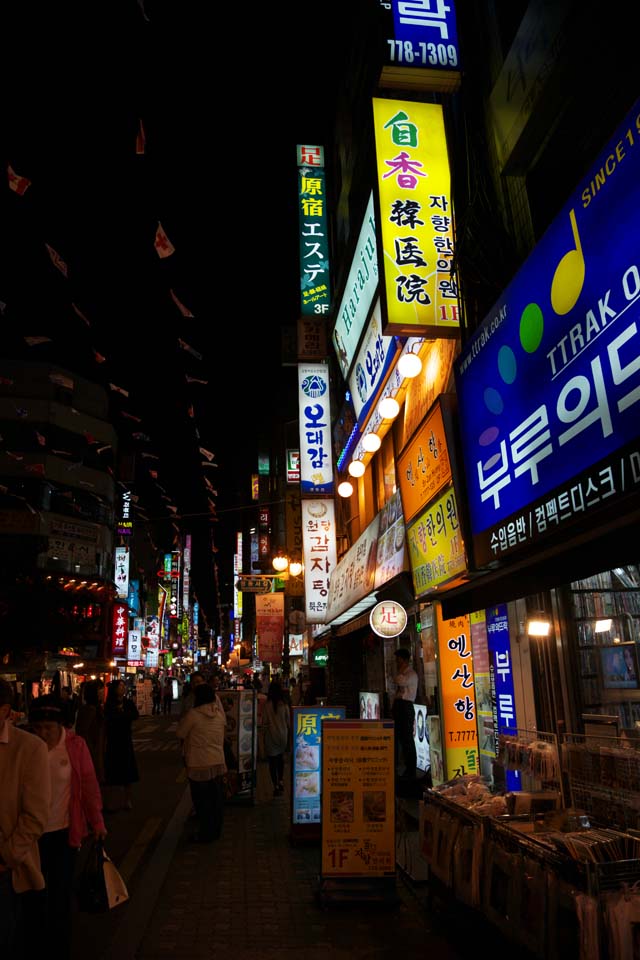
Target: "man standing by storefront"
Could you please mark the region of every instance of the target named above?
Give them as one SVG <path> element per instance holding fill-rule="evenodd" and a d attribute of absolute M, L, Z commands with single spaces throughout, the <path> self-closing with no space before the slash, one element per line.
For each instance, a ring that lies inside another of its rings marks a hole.
<path fill-rule="evenodd" d="M 405 768 L 400 776 L 404 779 L 414 779 L 416 775 L 416 752 L 413 729 L 414 723 L 414 702 L 416 698 L 418 685 L 418 677 L 411 665 L 411 656 L 409 650 L 405 648 L 398 648 L 395 652 L 396 663 L 395 688 L 395 696 L 392 706 L 392 715 L 395 725 L 396 753 L 401 756 Z"/>

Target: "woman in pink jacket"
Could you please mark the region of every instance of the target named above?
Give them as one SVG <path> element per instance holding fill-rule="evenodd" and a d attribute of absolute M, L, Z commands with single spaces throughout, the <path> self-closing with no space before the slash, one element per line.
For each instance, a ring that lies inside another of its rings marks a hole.
<path fill-rule="evenodd" d="M 29 713 L 30 728 L 47 744 L 51 787 L 51 798 L 48 821 L 44 832 L 38 841 L 42 870 L 45 880 L 45 890 L 33 896 L 32 932 L 43 938 L 43 944 L 56 944 L 61 957 L 71 956 L 71 925 L 73 880 L 78 849 L 91 831 L 96 838 L 104 838 L 107 833 L 103 818 L 101 793 L 91 755 L 85 740 L 63 725 L 64 711 L 60 700 L 51 694 L 33 700 Z"/>

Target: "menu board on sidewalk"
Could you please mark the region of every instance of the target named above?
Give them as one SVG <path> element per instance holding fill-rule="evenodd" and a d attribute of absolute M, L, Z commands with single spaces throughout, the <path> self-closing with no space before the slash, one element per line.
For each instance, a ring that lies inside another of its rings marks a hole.
<path fill-rule="evenodd" d="M 225 735 L 226 747 L 225 751 L 227 767 L 227 800 L 233 797 L 244 798 L 253 796 L 254 782 L 254 774 L 257 756 L 257 734 L 255 701 L 255 690 L 220 690 L 218 693 L 226 714 L 226 724 Z"/>
<path fill-rule="evenodd" d="M 339 720 L 345 717 L 345 706 L 299 706 L 293 708 L 292 737 L 292 780 L 293 786 L 292 819 L 294 828 L 299 825 L 319 827 L 321 819 L 321 788 L 320 784 L 321 768 L 323 723 L 328 719 Z"/>
<path fill-rule="evenodd" d="M 324 878 L 386 878 L 395 876 L 394 728 L 393 720 L 325 720 L 323 724 L 322 787 L 322 843 L 321 873 Z"/>

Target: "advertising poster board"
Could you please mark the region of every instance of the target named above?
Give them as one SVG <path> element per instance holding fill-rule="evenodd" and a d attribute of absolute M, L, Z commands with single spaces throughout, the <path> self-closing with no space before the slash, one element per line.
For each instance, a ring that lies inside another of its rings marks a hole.
<path fill-rule="evenodd" d="M 477 773 L 479 768 L 477 741 L 477 720 L 469 616 L 464 616 L 448 620 L 443 620 L 441 604 L 435 604 L 437 622 L 437 638 L 441 687 L 442 714 L 444 725 L 444 745 L 447 779 Z"/>
<path fill-rule="evenodd" d="M 416 765 L 418 770 L 425 771 L 429 770 L 430 764 L 430 751 L 427 721 L 427 706 L 414 703 L 414 716 L 413 737 L 416 750 Z"/>
<path fill-rule="evenodd" d="M 371 719 L 380 720 L 380 694 L 377 692 L 359 692 L 359 713 L 360 719 Z"/>
<path fill-rule="evenodd" d="M 255 690 L 220 690 L 218 694 L 225 710 L 227 724 L 225 733 L 227 764 L 228 766 L 226 800 L 253 799 L 257 750 L 257 738 Z"/>
<path fill-rule="evenodd" d="M 309 837 L 313 834 L 317 839 L 320 835 L 321 808 L 321 775 L 323 722 L 328 719 L 341 720 L 345 718 L 346 708 L 342 706 L 298 706 L 292 708 L 292 835 Z"/>
<path fill-rule="evenodd" d="M 323 724 L 321 878 L 356 878 L 373 880 L 395 877 L 394 721 L 325 720 Z"/>

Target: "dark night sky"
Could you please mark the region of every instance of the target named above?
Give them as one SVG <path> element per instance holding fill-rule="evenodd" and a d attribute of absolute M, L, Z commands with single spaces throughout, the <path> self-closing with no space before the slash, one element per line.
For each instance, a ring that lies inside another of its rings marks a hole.
<path fill-rule="evenodd" d="M 156 0 L 91 3 L 69 2 L 6 5 L 2 14 L 3 52 L 2 163 L 32 182 L 23 195 L 0 189 L 0 290 L 3 356 L 57 362 L 90 379 L 122 386 L 130 397 L 110 391 L 113 420 L 123 438 L 140 431 L 152 439 L 137 448 L 159 456 L 138 469 L 138 492 L 147 514 L 170 517 L 146 468 L 151 465 L 180 513 L 207 513 L 205 474 L 218 491 L 219 524 L 213 526 L 217 544 L 236 526 L 235 506 L 248 500 L 248 472 L 255 467 L 258 447 L 251 407 L 256 389 L 266 388 L 267 402 L 260 400 L 261 417 L 278 415 L 279 348 L 281 324 L 296 323 L 298 304 L 295 146 L 299 141 L 326 142 L 341 49 L 348 44 L 348 32 L 338 26 L 339 3 L 323 3 L 320 19 L 274 4 L 251 4 L 239 19 L 198 0 Z M 160 260 L 153 246 L 159 221 L 176 251 Z M 45 244 L 54 248 L 69 268 L 66 278 L 53 266 Z M 215 453 L 218 469 L 202 468 L 198 445 Z M 144 155 L 135 154 L 140 119 L 146 136 Z M 24 336 L 49 336 L 52 342 L 28 348 Z M 195 316 L 185 318 L 171 298 L 170 289 Z M 123 416 L 122 410 L 141 418 L 141 424 Z M 201 356 L 179 347 L 178 337 Z M 232 560 L 218 554 L 225 571 Z M 88 325 L 74 311 L 72 303 L 85 315 Z M 208 384 L 187 383 L 187 375 Z"/>

